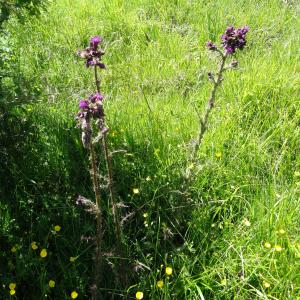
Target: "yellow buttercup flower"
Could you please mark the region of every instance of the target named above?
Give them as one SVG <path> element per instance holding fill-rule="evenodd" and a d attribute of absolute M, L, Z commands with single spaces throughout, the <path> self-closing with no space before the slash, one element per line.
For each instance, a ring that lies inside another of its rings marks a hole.
<path fill-rule="evenodd" d="M 61 230 L 61 226 L 57 225 L 55 225 L 54 228 L 55 231 L 58 232 Z"/>
<path fill-rule="evenodd" d="M 133 188 L 133 193 L 135 194 L 139 194 L 139 189 L 137 188 Z"/>
<path fill-rule="evenodd" d="M 173 270 L 172 269 L 171 267 L 166 267 L 165 272 L 168 276 L 172 275 Z"/>
<path fill-rule="evenodd" d="M 216 152 L 215 155 L 217 158 L 221 158 L 222 157 L 222 153 L 220 152 Z"/>
<path fill-rule="evenodd" d="M 136 299 L 140 300 L 143 299 L 144 294 L 142 293 L 144 292 L 138 291 L 136 294 Z"/>
<path fill-rule="evenodd" d="M 275 251 L 279 252 L 283 250 L 283 248 L 279 245 L 275 245 L 274 247 Z"/>
<path fill-rule="evenodd" d="M 37 246 L 35 241 L 34 241 L 31 243 L 31 247 L 33 250 L 37 250 L 38 248 L 38 246 Z"/>
<path fill-rule="evenodd" d="M 159 282 L 158 280 L 156 284 L 158 288 L 162 288 L 164 286 L 164 282 L 161 280 L 159 280 Z"/>
<path fill-rule="evenodd" d="M 15 290 L 16 286 L 16 283 L 10 283 L 9 286 L 10 291 L 11 290 Z"/>
<path fill-rule="evenodd" d="M 54 288 L 55 286 L 55 281 L 54 280 L 50 280 L 48 284 L 50 288 Z"/>
<path fill-rule="evenodd" d="M 220 284 L 224 286 L 228 283 L 227 282 L 226 278 L 223 278 L 220 283 L 222 283 Z"/>
<path fill-rule="evenodd" d="M 193 169 L 195 166 L 192 162 L 188 167 L 188 169 Z"/>
<path fill-rule="evenodd" d="M 269 288 L 270 287 L 270 283 L 266 281 L 264 281 L 263 284 L 264 288 Z"/>
<path fill-rule="evenodd" d="M 42 249 L 40 253 L 40 255 L 43 259 L 44 258 L 47 256 L 47 250 L 46 249 Z"/>
<path fill-rule="evenodd" d="M 72 299 L 76 299 L 78 297 L 78 293 L 75 291 L 74 290 L 71 294 L 71 297 Z"/>
<path fill-rule="evenodd" d="M 264 245 L 265 248 L 271 248 L 271 244 L 269 242 L 265 242 Z"/>
<path fill-rule="evenodd" d="M 10 290 L 10 295 L 15 295 L 16 291 L 13 289 Z"/>
<path fill-rule="evenodd" d="M 75 262 L 76 258 L 77 257 L 70 257 L 69 261 L 70 259 L 70 262 Z"/>

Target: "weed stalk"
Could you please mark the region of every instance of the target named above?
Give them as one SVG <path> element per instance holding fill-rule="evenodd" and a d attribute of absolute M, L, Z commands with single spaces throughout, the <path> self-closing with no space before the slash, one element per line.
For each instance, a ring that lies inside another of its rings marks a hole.
<path fill-rule="evenodd" d="M 114 185 L 113 177 L 112 164 L 112 156 L 108 148 L 108 144 L 107 137 L 108 131 L 104 131 L 102 139 L 105 159 L 107 168 L 108 178 L 108 187 L 110 198 L 112 213 L 115 230 L 116 244 L 116 248 L 120 261 L 120 272 L 116 273 L 118 277 L 117 280 L 121 283 L 125 285 L 127 281 L 124 260 L 123 262 L 124 254 L 122 245 L 122 241 L 121 224 L 120 219 L 118 211 L 118 207 L 117 207 L 113 189 Z M 100 80 L 98 76 L 97 67 L 95 64 L 94 69 L 94 73 L 96 89 L 99 94 L 101 93 L 100 86 Z M 104 123 L 104 117 L 103 120 Z"/>

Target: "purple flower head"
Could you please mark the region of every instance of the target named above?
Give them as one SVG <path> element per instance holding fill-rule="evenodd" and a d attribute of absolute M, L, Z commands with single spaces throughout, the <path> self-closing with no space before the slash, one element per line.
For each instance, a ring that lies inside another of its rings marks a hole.
<path fill-rule="evenodd" d="M 91 38 L 90 41 L 90 47 L 94 49 L 95 50 L 97 49 L 98 45 L 102 42 L 102 38 L 99 36 L 95 36 Z"/>
<path fill-rule="evenodd" d="M 207 48 L 212 51 L 213 51 L 217 50 L 217 46 L 211 41 L 208 41 L 206 44 Z"/>
<path fill-rule="evenodd" d="M 231 46 L 227 45 L 223 48 L 225 48 L 227 54 L 229 54 L 229 55 L 234 53 L 235 52 L 235 48 Z"/>
<path fill-rule="evenodd" d="M 89 102 L 86 100 L 80 100 L 79 104 L 79 108 L 83 110 L 88 110 L 89 108 Z"/>
<path fill-rule="evenodd" d="M 232 25 L 226 29 L 225 33 L 221 37 L 222 44 L 228 55 L 235 53 L 236 49 L 238 49 L 242 50 L 246 44 L 246 35 L 249 31 L 249 27 L 245 26 L 242 28 L 235 29 Z"/>
<path fill-rule="evenodd" d="M 93 57 L 89 57 L 88 59 L 87 57 L 86 64 L 87 69 L 90 65 L 91 66 L 95 65 L 95 63 Z"/>
<path fill-rule="evenodd" d="M 233 26 L 229 26 L 229 28 L 228 26 L 225 32 L 226 35 L 232 34 L 234 31 L 234 27 Z"/>
<path fill-rule="evenodd" d="M 104 98 L 104 96 L 100 93 L 96 92 L 98 93 L 93 94 L 89 96 L 89 100 L 93 103 L 98 102 L 102 102 Z"/>
<path fill-rule="evenodd" d="M 98 49 L 99 44 L 102 42 L 102 38 L 99 36 L 95 36 L 90 38 L 90 46 L 82 50 L 78 50 L 77 55 L 84 59 L 85 59 L 87 69 L 91 66 L 97 66 L 101 68 L 102 69 L 106 69 L 106 66 L 101 61 L 102 56 L 106 53 L 100 49 Z"/>

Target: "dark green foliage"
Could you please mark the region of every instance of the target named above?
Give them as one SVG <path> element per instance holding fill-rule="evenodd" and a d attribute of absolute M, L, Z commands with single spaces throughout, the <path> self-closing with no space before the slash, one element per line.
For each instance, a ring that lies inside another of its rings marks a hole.
<path fill-rule="evenodd" d="M 15 14 L 22 21 L 26 20 L 24 14 L 36 15 L 40 13 L 40 10 L 46 7 L 48 1 L 46 0 L 0 0 L 0 29 L 1 27 L 3 22 L 9 19 L 10 15 Z"/>
<path fill-rule="evenodd" d="M 61 0 L 52 4 L 40 19 L 29 16 L 25 25 L 14 17 L 3 24 L 3 35 L 0 41 L 1 52 L 0 143 L 0 298 L 9 299 L 9 282 L 17 282 L 16 295 L 19 299 L 54 299 L 68 299 L 72 290 L 79 292 L 79 299 L 90 299 L 93 269 L 94 242 L 90 238 L 94 233 L 94 217 L 74 205 L 78 193 L 92 199 L 93 195 L 89 173 L 88 154 L 81 144 L 79 131 L 74 120 L 79 99 L 91 92 L 90 74 L 84 72 L 75 55 L 76 50 L 85 46 L 90 35 L 102 34 L 108 50 L 104 61 L 108 69 L 102 79 L 106 106 L 110 148 L 125 151 L 113 154 L 113 170 L 118 202 L 121 206 L 129 278 L 129 285 L 118 290 L 113 283 L 115 258 L 111 255 L 115 245 L 114 230 L 104 232 L 105 263 L 103 293 L 107 299 L 118 299 L 118 294 L 133 298 L 137 290 L 143 291 L 146 299 L 259 299 L 269 297 L 277 299 L 296 299 L 299 293 L 299 261 L 300 241 L 298 236 L 300 171 L 299 144 L 299 116 L 298 35 L 299 21 L 296 4 L 288 5 L 283 1 L 159 1 L 78 1 Z M 240 25 L 250 24 L 249 46 L 239 58 L 240 70 L 226 73 L 203 145 L 199 152 L 199 162 L 192 169 L 197 175 L 189 196 L 183 195 L 182 180 L 186 158 L 196 133 L 197 123 L 192 104 L 204 108 L 210 88 L 206 78 L 207 72 L 212 71 L 215 61 L 204 49 L 207 39 L 217 39 L 227 25 Z M 106 229 L 113 223 L 107 195 L 103 190 Z M 166 265 L 173 267 L 173 275 L 168 279 L 164 271 Z M 154 285 L 160 278 L 166 283 L 162 291 Z M 7 2 L 14 11 L 25 3 Z M 48 256 L 44 260 L 39 255 L 42 248 L 47 248 Z M 58 224 L 63 228 L 55 235 L 53 227 Z M 50 290 L 48 282 L 55 279 L 56 287 Z M 35 251 L 31 247 L 31 241 L 36 241 L 39 248 Z M 270 283 L 270 289 L 263 286 L 264 280 Z M 276 251 L 274 245 L 280 245 L 284 250 Z M 104 161 L 99 160 L 100 168 L 105 168 Z M 270 242 L 271 248 L 264 247 L 265 242 Z M 17 252 L 10 251 L 17 244 Z M 70 257 L 78 257 L 73 264 Z"/>

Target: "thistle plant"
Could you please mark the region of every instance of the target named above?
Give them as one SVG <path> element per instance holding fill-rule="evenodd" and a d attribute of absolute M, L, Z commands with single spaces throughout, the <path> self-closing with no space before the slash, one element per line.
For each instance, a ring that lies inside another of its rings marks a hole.
<path fill-rule="evenodd" d="M 101 141 L 105 162 L 106 160 L 107 178 L 102 186 L 106 186 L 108 190 L 110 198 L 110 202 L 115 229 L 116 245 L 116 249 L 120 258 L 123 256 L 121 237 L 121 226 L 113 189 L 113 179 L 111 155 L 109 151 L 107 137 L 109 130 L 105 122 L 105 116 L 103 104 L 104 98 L 100 88 L 100 78 L 98 71 L 102 69 L 106 69 L 105 65 L 102 61 L 102 56 L 106 53 L 98 48 L 103 39 L 98 36 L 90 38 L 90 46 L 83 50 L 78 50 L 78 55 L 86 60 L 86 68 L 93 68 L 94 80 L 96 91 L 90 95 L 87 99 L 80 100 L 79 105 L 79 111 L 76 118 L 81 129 L 82 133 L 81 139 L 84 147 L 90 152 L 91 170 L 91 174 L 95 196 L 95 202 L 89 200 L 84 197 L 79 196 L 76 202 L 79 205 L 83 205 L 88 212 L 95 214 L 96 218 L 96 245 L 95 268 L 95 285 L 93 295 L 93 299 L 99 299 L 99 289 L 101 268 L 103 232 L 102 227 L 103 222 L 100 187 L 99 176 L 95 149 L 95 145 Z M 123 282 L 125 277 L 124 264 L 122 259 L 120 265 L 119 275 L 116 279 Z"/>
<path fill-rule="evenodd" d="M 221 37 L 221 46 L 223 47 L 218 46 L 211 41 L 208 41 L 206 45 L 209 51 L 215 52 L 219 58 L 218 69 L 216 73 L 208 72 L 208 80 L 212 83 L 212 87 L 210 95 L 205 111 L 202 116 L 197 107 L 196 110 L 198 117 L 199 123 L 199 127 L 197 139 L 194 144 L 191 157 L 190 159 L 189 166 L 193 165 L 196 161 L 198 152 L 199 149 L 206 131 L 208 127 L 209 116 L 211 112 L 215 105 L 216 93 L 223 80 L 223 75 L 226 70 L 233 69 L 238 66 L 238 60 L 233 60 L 228 64 L 227 62 L 237 50 L 243 50 L 246 44 L 246 35 L 249 30 L 249 26 L 244 26 L 243 28 L 239 28 L 235 29 L 232 25 L 226 29 L 224 34 Z M 189 178 L 191 177 L 191 168 L 187 167 L 186 177 Z"/>

